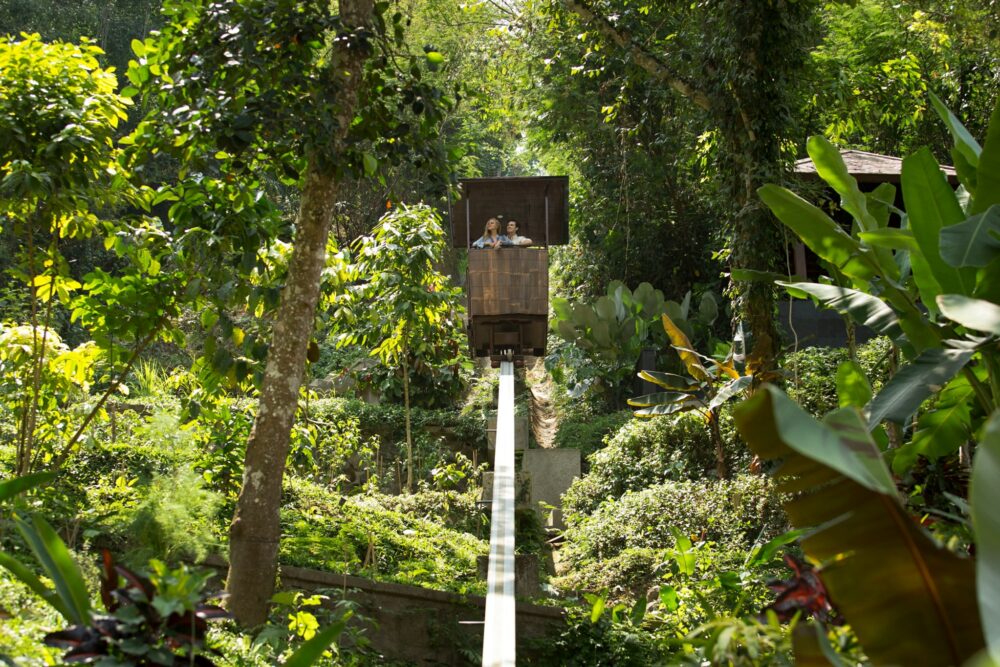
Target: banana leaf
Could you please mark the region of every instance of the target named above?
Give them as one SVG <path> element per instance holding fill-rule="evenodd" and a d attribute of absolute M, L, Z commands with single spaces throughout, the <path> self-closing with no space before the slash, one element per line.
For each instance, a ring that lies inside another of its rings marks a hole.
<path fill-rule="evenodd" d="M 849 317 L 858 324 L 868 327 L 879 334 L 887 336 L 896 341 L 902 337 L 903 331 L 895 312 L 879 298 L 858 290 L 838 286 L 815 283 L 792 283 L 778 282 L 777 284 L 787 289 L 800 291 L 816 298 L 823 307 L 829 308 Z"/>
<path fill-rule="evenodd" d="M 1000 505 L 1000 485 L 996 484 L 1000 477 L 1000 412 L 995 412 L 986 424 L 974 459 L 971 479 L 970 498 L 971 515 L 976 537 L 977 560 L 976 564 L 978 597 L 989 653 L 995 662 L 1000 663 L 1000 514 L 997 510 Z"/>
<path fill-rule="evenodd" d="M 850 174 L 838 149 L 822 136 L 814 135 L 807 142 L 807 150 L 817 170 L 818 175 L 841 196 L 841 207 L 855 218 L 860 232 L 872 232 L 879 228 L 878 222 L 868 210 L 868 200 L 858 187 L 856 180 Z M 893 259 L 891 252 L 884 248 L 876 247 L 874 251 L 878 262 L 884 273 L 891 281 L 899 280 L 899 270 Z"/>
<path fill-rule="evenodd" d="M 846 360 L 839 365 L 836 372 L 836 384 L 839 407 L 854 407 L 861 408 L 871 400 L 873 395 L 872 388 L 863 370 L 855 360 Z"/>
<path fill-rule="evenodd" d="M 984 212 L 970 217 L 965 221 L 945 228 L 940 231 L 940 251 L 943 261 L 954 267 L 985 266 L 1000 256 L 1000 205 L 994 205 Z"/>
<path fill-rule="evenodd" d="M 708 407 L 713 410 L 724 404 L 732 398 L 749 387 L 753 379 L 753 376 L 739 376 L 723 386 L 711 400 Z"/>
<path fill-rule="evenodd" d="M 58 474 L 54 472 L 41 472 L 25 475 L 0 482 L 0 503 L 9 500 L 24 491 L 39 485 L 49 482 Z"/>
<path fill-rule="evenodd" d="M 680 392 L 658 392 L 628 399 L 627 404 L 633 407 L 647 407 L 679 402 L 691 398 L 691 394 Z"/>
<path fill-rule="evenodd" d="M 888 228 L 865 232 L 858 234 L 862 241 L 872 246 L 887 248 L 895 250 L 918 251 L 919 247 L 911 231 L 907 229 Z"/>
<path fill-rule="evenodd" d="M 55 590 L 43 583 L 35 573 L 21 562 L 5 553 L 0 552 L 0 566 L 7 569 L 22 583 L 30 588 L 34 593 L 47 602 L 68 622 L 73 623 L 74 615 Z"/>
<path fill-rule="evenodd" d="M 985 211 L 991 206 L 1000 203 L 1000 101 L 998 103 L 992 114 L 987 134 L 979 160 L 977 171 L 977 187 L 971 213 L 975 214 Z"/>
<path fill-rule="evenodd" d="M 58 536 L 53 528 L 41 516 L 33 515 L 30 523 L 19 517 L 15 517 L 15 525 L 28 544 L 45 573 L 53 583 L 55 590 L 69 615 L 68 620 L 79 625 L 90 624 L 91 614 L 90 598 L 80 570 L 65 544 Z"/>
<path fill-rule="evenodd" d="M 954 139 L 956 148 L 973 167 L 978 167 L 980 156 L 982 149 L 979 143 L 968 131 L 961 122 L 932 91 L 930 97 L 933 106 L 948 128 Z"/>
<path fill-rule="evenodd" d="M 870 659 L 878 665 L 959 665 L 983 648 L 984 642 L 975 595 L 974 563 L 939 546 L 904 510 L 888 470 L 859 412 L 849 407 L 831 413 L 823 423 L 817 422 L 777 389 L 767 385 L 734 411 L 738 428 L 751 449 L 763 459 L 781 459 L 776 475 L 779 493 L 788 494 L 784 506 L 793 525 L 813 530 L 801 543 L 806 555 L 822 564 L 821 576 L 835 605 L 851 625 Z"/>
<path fill-rule="evenodd" d="M 848 234 L 822 210 L 785 188 L 771 184 L 767 184 L 758 189 L 758 194 L 779 220 L 795 233 L 813 252 L 851 278 L 864 282 L 881 272 L 877 262 L 867 249 L 862 248 L 859 242 Z"/>
<path fill-rule="evenodd" d="M 973 389 L 966 377 L 960 376 L 950 382 L 941 393 L 933 409 L 920 414 L 913 436 L 909 442 L 893 451 L 892 468 L 896 474 L 902 475 L 914 465 L 919 455 L 932 461 L 955 452 L 971 437 L 971 401 L 973 397 Z"/>
<path fill-rule="evenodd" d="M 995 335 L 1000 335 L 1000 306 L 988 301 L 957 295 L 939 295 L 937 302 L 942 314 L 966 328 L 989 333 Z"/>
<path fill-rule="evenodd" d="M 633 412 L 633 416 L 647 418 L 664 416 L 692 410 L 706 410 L 707 407 L 703 401 L 695 397 L 687 396 L 686 399 L 673 402 L 654 405 L 637 410 Z"/>
<path fill-rule="evenodd" d="M 638 372 L 638 377 L 642 379 L 672 391 L 696 391 L 700 388 L 701 383 L 691 378 L 670 373 L 656 371 L 645 370 Z"/>
<path fill-rule="evenodd" d="M 912 362 L 898 371 L 871 402 L 868 407 L 869 424 L 872 429 L 885 419 L 900 424 L 913 415 L 924 401 L 943 387 L 965 366 L 974 354 L 975 349 L 931 348 L 923 352 Z"/>
<path fill-rule="evenodd" d="M 664 328 L 673 345 L 677 349 L 681 359 L 690 375 L 698 380 L 709 381 L 712 377 L 702 364 L 697 354 L 692 351 L 692 345 L 686 334 L 679 328 L 666 313 L 661 316 Z M 690 291 L 686 297 L 685 304 L 690 296 Z"/>
<path fill-rule="evenodd" d="M 923 148 L 902 161 L 902 186 L 909 226 L 921 250 L 919 254 L 938 287 L 917 269 L 923 265 L 914 264 L 914 276 L 925 304 L 931 304 L 938 293 L 972 294 L 975 286 L 975 271 L 967 268 L 958 269 L 949 265 L 940 257 L 940 234 L 944 228 L 963 222 L 966 218 L 952 189 L 929 149 Z"/>

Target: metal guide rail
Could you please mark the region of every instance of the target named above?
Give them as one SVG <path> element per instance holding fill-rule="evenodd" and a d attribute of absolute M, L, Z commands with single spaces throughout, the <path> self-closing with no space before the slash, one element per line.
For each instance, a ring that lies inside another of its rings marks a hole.
<path fill-rule="evenodd" d="M 514 362 L 501 361 L 492 502 L 490 548 L 482 659 L 482 667 L 513 667 L 515 663 L 515 599 L 514 595 L 515 569 L 515 510 Z"/>

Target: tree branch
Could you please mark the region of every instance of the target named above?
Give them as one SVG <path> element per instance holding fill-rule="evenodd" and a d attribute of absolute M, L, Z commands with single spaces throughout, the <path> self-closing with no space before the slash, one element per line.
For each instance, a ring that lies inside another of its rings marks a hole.
<path fill-rule="evenodd" d="M 564 4 L 586 22 L 593 25 L 601 35 L 629 52 L 636 63 L 649 74 L 659 81 L 666 84 L 704 110 L 710 110 L 711 104 L 709 97 L 702 91 L 698 89 L 675 73 L 672 69 L 655 55 L 650 53 L 637 44 L 632 35 L 616 27 L 605 17 L 596 13 L 584 0 L 563 0 Z"/>

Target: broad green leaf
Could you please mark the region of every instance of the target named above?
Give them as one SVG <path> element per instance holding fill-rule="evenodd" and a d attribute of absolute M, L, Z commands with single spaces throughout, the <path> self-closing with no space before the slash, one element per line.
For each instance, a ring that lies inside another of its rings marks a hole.
<path fill-rule="evenodd" d="M 53 581 L 56 592 L 70 614 L 73 622 L 79 624 L 89 624 L 91 611 L 89 595 L 80 570 L 66 546 L 49 524 L 40 515 L 32 515 L 30 525 L 19 517 L 15 518 L 15 524 L 29 546 L 48 577 Z"/>
<path fill-rule="evenodd" d="M 0 482 L 0 502 L 4 502 L 13 498 L 24 491 L 43 484 L 47 483 L 56 477 L 57 472 L 40 472 L 26 475 Z"/>
<path fill-rule="evenodd" d="M 930 97 L 933 106 L 948 128 L 955 142 L 956 148 L 972 166 L 977 167 L 982 149 L 979 144 L 959 120 L 942 102 L 932 91 Z"/>
<path fill-rule="evenodd" d="M 673 586 L 667 585 L 660 585 L 659 594 L 660 604 L 669 612 L 677 611 L 679 604 L 677 591 Z"/>
<path fill-rule="evenodd" d="M 872 246 L 892 249 L 895 250 L 918 251 L 919 247 L 911 231 L 907 229 L 889 228 L 885 228 L 867 232 L 861 232 L 859 235 L 862 241 Z"/>
<path fill-rule="evenodd" d="M 967 328 L 1000 336 L 1000 306 L 984 300 L 967 297 L 960 295 L 948 294 L 937 297 L 937 303 L 943 315 Z"/>
<path fill-rule="evenodd" d="M 777 284 L 788 289 L 800 291 L 815 297 L 821 305 L 848 316 L 858 324 L 868 327 L 881 335 L 887 336 L 895 340 L 901 337 L 903 332 L 895 312 L 879 298 L 858 290 L 838 286 L 815 283 L 792 283 L 778 282 Z"/>
<path fill-rule="evenodd" d="M 788 190 L 769 183 L 758 190 L 758 194 L 779 220 L 788 227 L 814 252 L 822 259 L 830 263 L 846 275 L 857 280 L 866 281 L 877 273 L 875 260 L 860 246 L 859 242 L 846 233 L 841 227 L 820 209 Z"/>
<path fill-rule="evenodd" d="M 894 209 L 896 193 L 896 187 L 890 183 L 881 183 L 873 190 L 865 194 L 869 212 L 875 219 L 877 224 L 880 229 L 887 229 L 891 213 Z"/>
<path fill-rule="evenodd" d="M 807 142 L 807 150 L 816 167 L 818 175 L 832 187 L 841 197 L 841 207 L 855 219 L 861 232 L 872 232 L 882 226 L 868 210 L 868 199 L 859 189 L 856 180 L 849 173 L 839 150 L 824 137 L 815 134 Z M 886 249 L 877 247 L 875 253 L 879 265 L 890 280 L 898 280 L 899 272 L 891 254 Z"/>
<path fill-rule="evenodd" d="M 74 623 L 73 614 L 60 598 L 55 590 L 47 586 L 24 564 L 5 553 L 0 552 L 0 567 L 6 568 L 22 583 L 27 586 L 37 595 L 49 604 L 69 623 Z"/>
<path fill-rule="evenodd" d="M 363 165 L 364 171 L 367 176 L 371 176 L 376 173 L 378 166 L 378 160 L 371 154 L 367 152 L 363 154 Z"/>
<path fill-rule="evenodd" d="M 1000 662 L 1000 510 L 1000 486 L 997 482 L 1000 478 L 1000 411 L 995 411 L 985 425 L 982 436 L 974 458 L 970 486 L 970 500 L 971 516 L 976 539 L 977 590 L 983 629 L 989 653 L 994 660 Z"/>
<path fill-rule="evenodd" d="M 774 538 L 762 546 L 753 548 L 745 561 L 745 566 L 758 566 L 767 564 L 777 554 L 779 549 L 790 543 L 797 541 L 807 531 L 800 529 L 792 529 Z"/>
<path fill-rule="evenodd" d="M 992 206 L 1000 203 L 1000 100 L 992 114 L 986 139 L 979 160 L 977 172 L 977 188 L 971 211 L 973 214 L 985 211 Z"/>
<path fill-rule="evenodd" d="M 1000 205 L 994 205 L 984 212 L 970 217 L 965 221 L 942 229 L 940 233 L 940 251 L 942 259 L 952 267 L 981 267 L 1000 257 Z"/>
<path fill-rule="evenodd" d="M 902 425 L 917 410 L 924 401 L 942 388 L 961 370 L 974 354 L 974 349 L 932 348 L 921 353 L 914 361 L 900 369 L 872 401 L 868 407 L 868 424 L 873 428 L 885 419 Z"/>
<path fill-rule="evenodd" d="M 800 542 L 806 555 L 823 564 L 823 581 L 872 662 L 881 665 L 960 665 L 984 646 L 975 594 L 974 564 L 935 543 L 904 509 L 879 453 L 856 409 L 840 409 L 820 424 L 773 387 L 765 386 L 735 409 L 736 424 L 751 450 L 763 458 L 782 461 L 776 473 L 778 492 L 783 494 L 785 510 L 795 528 L 811 530 Z"/>
<path fill-rule="evenodd" d="M 919 455 L 932 461 L 955 452 L 968 440 L 971 434 L 971 419 L 970 402 L 973 396 L 973 389 L 964 377 L 959 376 L 946 387 L 934 408 L 920 415 L 913 435 L 910 441 L 895 451 L 892 460 L 892 468 L 895 473 L 902 475 L 914 465 Z"/>
<path fill-rule="evenodd" d="M 283 663 L 284 667 L 310 667 L 316 663 L 327 649 L 343 632 L 346 622 L 353 612 L 348 612 L 344 617 L 321 630 L 314 636 L 303 644 L 288 658 Z"/>
<path fill-rule="evenodd" d="M 963 221 L 965 217 L 952 189 L 942 173 L 929 149 L 924 148 L 904 159 L 902 166 L 902 182 L 909 226 L 921 250 L 920 254 L 943 293 L 971 294 L 975 286 L 975 272 L 967 269 L 956 269 L 943 261 L 940 254 L 940 235 L 942 229 Z M 921 286 L 918 281 L 924 303 L 932 303 L 937 294 L 928 293 L 928 285 Z M 915 279 L 917 266 L 914 262 Z"/>
<path fill-rule="evenodd" d="M 855 360 L 847 360 L 839 365 L 836 374 L 836 383 L 839 407 L 853 407 L 862 408 L 871 400 L 873 393 L 869 381 L 860 365 Z"/>

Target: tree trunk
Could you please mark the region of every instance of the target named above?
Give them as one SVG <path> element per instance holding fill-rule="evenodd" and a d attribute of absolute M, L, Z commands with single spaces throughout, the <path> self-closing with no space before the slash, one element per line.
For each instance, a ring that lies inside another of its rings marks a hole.
<path fill-rule="evenodd" d="M 305 176 L 297 218 L 294 250 L 289 266 L 287 280 L 275 318 L 256 418 L 247 445 L 242 485 L 230 531 L 230 566 L 227 582 L 229 610 L 244 627 L 265 622 L 275 582 L 280 531 L 279 513 L 283 476 L 305 363 L 319 297 L 321 276 L 326 260 L 326 246 L 337 194 L 335 170 L 329 166 L 338 158 L 357 105 L 358 86 L 367 49 L 352 43 L 340 47 L 339 58 L 329 66 L 332 80 L 328 83 L 338 91 L 340 130 L 322 155 L 311 154 Z M 345 28 L 368 26 L 372 14 L 372 0 L 340 0 L 340 9 Z"/>
<path fill-rule="evenodd" d="M 729 474 L 728 467 L 726 462 L 724 444 L 719 423 L 719 414 L 713 411 L 709 415 L 709 427 L 711 439 L 715 450 L 717 469 L 717 473 L 720 479 L 729 479 Z"/>
<path fill-rule="evenodd" d="M 403 358 L 403 379 L 404 397 L 405 427 L 407 458 L 407 492 L 413 494 L 413 466 L 414 468 L 413 454 L 409 386 L 409 361 L 408 346 L 404 346 L 402 360 Z"/>

